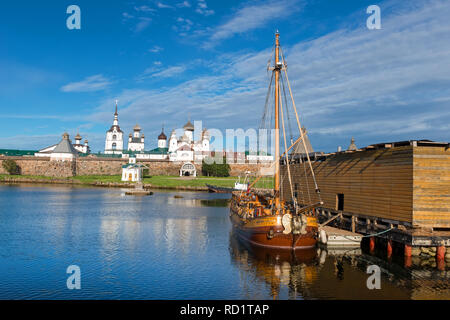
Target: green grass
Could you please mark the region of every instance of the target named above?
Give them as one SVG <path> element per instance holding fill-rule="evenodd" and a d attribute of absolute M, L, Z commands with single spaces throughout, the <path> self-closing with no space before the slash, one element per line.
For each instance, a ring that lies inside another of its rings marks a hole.
<path fill-rule="evenodd" d="M 188 186 L 205 186 L 206 183 L 225 187 L 230 187 L 234 185 L 236 178 L 230 177 L 221 178 L 211 177 L 198 177 L 190 179 L 185 179 L 175 176 L 151 176 L 153 177 L 144 178 L 143 181 L 145 183 L 149 183 L 156 186 L 165 187 Z"/>
<path fill-rule="evenodd" d="M 78 176 L 70 177 L 70 179 L 83 183 L 88 184 L 98 182 L 114 182 L 121 183 L 121 176 L 119 175 L 85 175 L 83 176 Z"/>
<path fill-rule="evenodd" d="M 18 179 L 22 178 L 29 179 L 43 180 L 47 180 L 56 179 L 53 177 L 46 176 L 32 175 L 14 175 L 4 174 L 0 174 L 0 180 L 5 180 L 5 178 L 9 178 Z M 62 180 L 66 180 L 69 178 L 58 178 Z"/>
<path fill-rule="evenodd" d="M 208 184 L 224 187 L 233 187 L 237 177 L 208 177 L 204 176 L 188 179 L 175 176 L 152 176 L 143 178 L 143 183 L 161 187 L 165 187 L 172 188 L 180 186 L 193 187 L 202 187 Z M 90 184 L 98 182 L 107 183 L 121 183 L 121 175 L 91 175 L 79 176 L 64 178 L 55 178 L 44 176 L 18 175 L 8 175 L 2 174 L 0 176 L 0 180 L 4 180 L 5 177 L 17 179 L 26 178 L 36 180 L 64 180 L 75 181 L 82 184 Z M 273 188 L 273 183 L 272 179 L 265 179 L 264 182 L 262 178 L 256 185 L 257 188 Z"/>
<path fill-rule="evenodd" d="M 210 177 L 202 176 L 190 179 L 183 179 L 179 177 L 175 176 L 153 176 L 148 178 L 144 178 L 142 182 L 162 187 L 190 186 L 204 186 L 207 184 L 224 187 L 234 187 L 234 184 L 238 178 L 236 177 Z M 273 184 L 272 179 L 270 182 L 266 181 L 258 181 L 256 185 L 257 188 L 272 188 Z"/>

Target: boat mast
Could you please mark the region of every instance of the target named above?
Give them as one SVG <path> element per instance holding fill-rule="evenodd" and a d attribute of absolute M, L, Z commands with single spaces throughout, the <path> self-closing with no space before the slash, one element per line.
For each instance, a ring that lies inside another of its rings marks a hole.
<path fill-rule="evenodd" d="M 281 65 L 279 57 L 279 46 L 280 48 L 279 39 L 279 34 L 278 29 L 275 36 L 275 64 L 274 68 L 275 76 L 275 162 L 275 181 L 274 185 L 275 207 L 278 209 L 280 206 L 280 160 L 279 156 L 280 152 L 280 148 L 279 139 L 280 141 L 279 132 L 279 80 L 281 68 Z"/>

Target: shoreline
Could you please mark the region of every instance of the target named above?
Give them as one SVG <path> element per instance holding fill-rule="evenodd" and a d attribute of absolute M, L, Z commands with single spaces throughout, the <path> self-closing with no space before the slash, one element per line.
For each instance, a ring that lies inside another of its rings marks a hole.
<path fill-rule="evenodd" d="M 119 182 L 103 182 L 99 181 L 91 182 L 83 182 L 75 180 L 69 179 L 56 179 L 52 178 L 46 179 L 36 179 L 24 177 L 22 178 L 13 178 L 5 177 L 2 179 L 0 179 L 0 184 L 15 184 L 19 183 L 42 184 L 57 184 L 68 185 L 89 186 L 100 187 L 123 188 L 134 188 L 135 183 Z M 164 189 L 168 190 L 191 191 L 199 191 L 208 192 L 208 187 L 204 186 L 160 186 L 154 185 L 147 183 L 143 183 L 143 187 L 146 189 Z"/>

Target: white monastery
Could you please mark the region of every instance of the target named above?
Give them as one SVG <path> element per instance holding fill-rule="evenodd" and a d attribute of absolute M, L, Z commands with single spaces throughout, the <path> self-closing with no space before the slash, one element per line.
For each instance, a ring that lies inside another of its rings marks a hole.
<path fill-rule="evenodd" d="M 181 137 L 177 137 L 174 129 L 168 140 L 163 128 L 161 133 L 158 137 L 157 142 L 157 148 L 145 152 L 145 137 L 137 123 L 133 129 L 133 133 L 129 134 L 127 150 L 124 147 L 123 136 L 123 132 L 120 128 L 118 120 L 117 100 L 113 124 L 106 134 L 105 147 L 104 154 L 120 154 L 124 158 L 128 158 L 133 155 L 138 159 L 166 160 L 173 161 L 181 161 L 181 162 L 202 160 L 210 154 L 210 137 L 206 129 L 202 130 L 199 140 L 194 141 L 194 125 L 189 120 L 183 127 L 184 133 Z"/>
<path fill-rule="evenodd" d="M 129 164 L 122 166 L 122 181 L 140 181 L 142 178 L 142 172 L 143 166 L 135 161 L 147 159 L 150 160 L 162 161 L 181 162 L 180 175 L 184 175 L 197 176 L 196 166 L 192 163 L 200 162 L 205 158 L 209 156 L 214 156 L 215 152 L 210 149 L 210 135 L 206 128 L 200 128 L 201 132 L 196 136 L 200 137 L 195 141 L 195 129 L 190 120 L 183 126 L 182 136 L 177 136 L 176 131 L 173 130 L 168 138 L 164 132 L 164 126 L 157 138 L 157 148 L 145 152 L 145 135 L 141 132 L 141 128 L 137 123 L 133 129 L 133 133 L 129 133 L 127 149 L 124 146 L 124 141 L 123 132 L 119 126 L 118 115 L 118 106 L 116 101 L 113 124 L 106 133 L 105 146 L 104 154 L 107 156 L 118 157 L 129 159 Z M 90 154 L 90 150 L 87 139 L 82 143 L 82 138 L 78 132 L 75 138 L 75 142 L 73 145 L 67 133 L 64 133 L 63 138 L 59 143 L 45 148 L 38 151 L 34 156 L 43 157 L 50 157 L 51 160 L 71 160 L 79 156 L 85 156 Z M 273 156 L 260 154 L 227 152 L 226 157 L 238 158 L 244 161 L 273 161 Z"/>

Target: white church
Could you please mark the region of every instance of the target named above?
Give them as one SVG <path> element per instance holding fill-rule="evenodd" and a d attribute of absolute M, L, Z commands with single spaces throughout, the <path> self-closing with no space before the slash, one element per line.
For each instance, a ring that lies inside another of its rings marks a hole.
<path fill-rule="evenodd" d="M 143 133 L 142 136 L 140 132 L 141 130 L 140 126 L 137 123 L 133 129 L 133 134 L 129 133 L 128 146 L 128 151 L 136 151 L 140 152 L 144 151 L 144 139 L 145 137 Z"/>
<path fill-rule="evenodd" d="M 202 131 L 198 141 L 194 141 L 194 125 L 189 121 L 183 126 L 184 133 L 182 137 L 177 137 L 174 129 L 170 136 L 169 141 L 168 152 L 170 161 L 201 161 L 210 154 L 210 137 L 208 132 L 205 128 Z"/>
<path fill-rule="evenodd" d="M 120 127 L 118 123 L 118 119 L 117 100 L 116 102 L 116 106 L 114 116 L 113 124 L 106 134 L 105 149 L 104 153 L 107 154 L 122 154 L 123 152 L 123 132 L 120 128 Z"/>
<path fill-rule="evenodd" d="M 141 128 L 137 124 L 133 129 L 133 134 L 130 133 L 128 139 L 128 148 L 124 150 L 123 133 L 119 126 L 118 119 L 117 100 L 115 110 L 113 124 L 106 134 L 105 147 L 105 154 L 120 154 L 124 158 L 128 158 L 133 155 L 138 159 L 164 160 L 185 162 L 194 161 L 201 161 L 210 154 L 210 136 L 207 130 L 203 129 L 198 140 L 194 141 L 194 125 L 189 121 L 184 125 L 183 130 L 184 134 L 178 138 L 174 129 L 168 140 L 163 128 L 161 133 L 158 137 L 157 144 L 158 147 L 149 151 L 145 151 L 145 137 L 143 133 L 141 135 Z"/>

